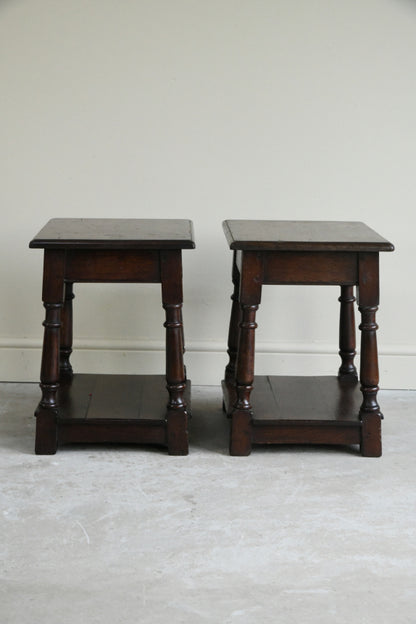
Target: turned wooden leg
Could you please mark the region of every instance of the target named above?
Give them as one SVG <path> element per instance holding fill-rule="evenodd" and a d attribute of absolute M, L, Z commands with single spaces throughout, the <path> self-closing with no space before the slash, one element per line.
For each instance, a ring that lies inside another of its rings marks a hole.
<path fill-rule="evenodd" d="M 167 442 L 169 455 L 188 455 L 188 414 L 184 395 L 186 387 L 186 376 L 183 358 L 184 348 L 182 313 L 182 273 L 181 254 L 180 250 L 172 250 L 161 253 L 162 296 L 162 300 L 166 315 L 166 321 L 164 325 L 166 329 L 166 381 L 169 398 L 167 409 Z"/>
<path fill-rule="evenodd" d="M 170 454 L 179 455 L 188 455 L 187 413 L 184 395 L 186 384 L 185 369 L 183 363 L 183 338 L 181 316 L 181 304 L 164 304 L 166 315 L 166 320 L 165 324 L 166 332 L 166 379 L 169 396 L 169 401 L 167 407 L 167 426 L 168 448 Z"/>
<path fill-rule="evenodd" d="M 46 314 L 44 324 L 44 335 L 41 370 L 41 381 L 40 385 L 42 392 L 42 397 L 38 407 L 35 413 L 36 417 L 36 433 L 35 450 L 36 454 L 55 454 L 57 446 L 57 411 L 58 405 L 57 398 L 57 394 L 59 387 L 59 360 L 58 356 L 59 350 L 60 316 L 62 304 L 56 304 L 44 303 Z"/>
<path fill-rule="evenodd" d="M 45 250 L 44 265 L 43 294 L 43 301 L 46 312 L 44 325 L 44 334 L 41 369 L 41 382 L 42 398 L 35 413 L 36 417 L 36 433 L 35 450 L 36 454 L 55 454 L 57 447 L 57 424 L 58 404 L 57 395 L 59 387 L 59 353 L 60 347 L 61 313 L 63 302 L 63 285 L 64 253 L 53 250 Z"/>
<path fill-rule="evenodd" d="M 248 456 L 251 452 L 252 442 L 252 425 L 253 413 L 250 398 L 254 380 L 255 341 L 256 313 L 260 303 L 263 280 L 263 257 L 261 253 L 248 251 L 244 251 L 240 259 L 240 270 L 238 299 L 240 303 L 239 320 L 238 343 L 235 378 L 236 399 L 231 416 L 230 455 Z M 237 333 L 235 333 L 232 340 L 236 339 Z M 234 327 L 238 325 L 235 319 Z"/>
<path fill-rule="evenodd" d="M 241 319 L 239 297 L 239 272 L 236 265 L 235 258 L 236 255 L 234 251 L 233 269 L 232 272 L 232 279 L 234 287 L 233 293 L 231 296 L 232 304 L 228 336 L 228 347 L 227 352 L 229 357 L 229 361 L 225 369 L 225 381 L 229 384 L 234 386 L 235 384 L 237 355 L 239 334 L 239 326 Z"/>
<path fill-rule="evenodd" d="M 60 381 L 69 380 L 73 377 L 73 370 L 69 360 L 72 352 L 73 332 L 73 301 L 74 297 L 73 290 L 73 282 L 66 282 L 65 286 L 64 305 L 62 310 L 61 319 L 60 352 Z"/>
<path fill-rule="evenodd" d="M 339 353 L 342 363 L 338 372 L 339 377 L 349 376 L 358 380 L 357 370 L 354 364 L 354 358 L 356 354 L 355 322 L 354 307 L 355 299 L 353 286 L 341 286 L 341 294 L 339 298 L 340 306 L 339 339 Z"/>
<path fill-rule="evenodd" d="M 184 332 L 183 323 L 183 309 L 181 305 L 179 312 L 179 321 L 181 325 L 181 331 L 182 349 L 183 357 L 186 351 L 185 344 Z M 187 376 L 187 372 L 185 364 L 183 362 L 184 377 L 186 382 Z M 188 408 L 188 416 L 190 416 L 190 413 Z"/>
<path fill-rule="evenodd" d="M 242 304 L 241 309 L 240 336 L 237 363 L 236 380 L 236 386 L 237 398 L 232 415 L 230 449 L 230 454 L 240 456 L 251 454 L 251 433 L 252 407 L 250 401 L 251 392 L 253 388 L 254 374 L 255 340 L 255 330 L 257 326 L 255 318 L 258 305 L 246 305 Z"/>
<path fill-rule="evenodd" d="M 381 425 L 382 415 L 377 400 L 379 378 L 377 341 L 376 332 L 378 328 L 376 321 L 376 314 L 379 302 L 378 267 L 378 254 L 374 253 L 360 254 L 359 269 L 360 280 L 359 287 L 359 308 L 361 315 L 361 323 L 359 327 L 361 335 L 360 380 L 363 399 L 359 414 L 362 424 L 361 452 L 363 456 L 374 457 L 380 457 L 382 452 L 381 437 Z"/>
<path fill-rule="evenodd" d="M 363 401 L 360 410 L 360 417 L 362 421 L 362 436 L 361 451 L 364 456 L 372 456 L 376 457 L 381 456 L 382 451 L 381 444 L 381 423 L 382 415 L 377 401 L 378 385 L 379 380 L 377 346 L 376 331 L 378 327 L 375 321 L 377 306 L 369 308 L 360 306 L 362 321 L 360 325 L 361 335 L 361 359 L 360 374 L 361 390 L 363 394 Z"/>

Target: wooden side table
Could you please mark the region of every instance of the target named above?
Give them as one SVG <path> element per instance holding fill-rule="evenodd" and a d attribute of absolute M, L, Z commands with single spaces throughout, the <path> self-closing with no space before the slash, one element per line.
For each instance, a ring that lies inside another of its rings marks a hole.
<path fill-rule="evenodd" d="M 364 224 L 357 222 L 330 222 L 231 220 L 224 222 L 224 229 L 230 248 L 234 251 L 233 272 L 234 289 L 228 341 L 229 362 L 226 368 L 223 386 L 224 408 L 231 419 L 230 455 L 249 455 L 253 444 L 359 444 L 363 456 L 381 456 L 381 414 L 377 399 L 379 377 L 376 331 L 376 313 L 379 303 L 379 251 L 394 251 L 394 246 Z M 256 312 L 260 303 L 262 284 L 341 285 L 340 305 L 339 350 L 341 365 L 337 377 L 254 377 Z M 361 326 L 360 384 L 354 363 L 355 349 L 354 286 L 357 286 Z"/>
<path fill-rule="evenodd" d="M 195 248 L 191 222 L 187 220 L 160 219 L 52 219 L 29 244 L 30 248 L 44 248 L 43 301 L 46 312 L 41 370 L 41 383 L 42 397 L 36 411 L 36 439 L 35 450 L 37 454 L 55 454 L 58 445 L 68 443 L 98 443 L 102 442 L 159 444 L 167 446 L 169 454 L 184 455 L 188 453 L 187 427 L 190 387 L 187 381 L 183 360 L 184 345 L 182 315 L 182 249 Z M 73 286 L 75 282 L 161 283 L 162 303 L 166 313 L 166 375 L 102 375 L 74 374 L 69 360 L 72 349 L 72 312 Z"/>

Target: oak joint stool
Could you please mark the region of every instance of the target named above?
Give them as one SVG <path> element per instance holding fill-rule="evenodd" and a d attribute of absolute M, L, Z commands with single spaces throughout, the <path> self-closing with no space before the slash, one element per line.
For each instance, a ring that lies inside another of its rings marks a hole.
<path fill-rule="evenodd" d="M 169 454 L 184 455 L 188 454 L 188 435 L 187 428 L 190 400 L 190 385 L 183 362 L 184 344 L 182 316 L 182 250 L 195 248 L 191 221 L 168 219 L 52 219 L 29 244 L 30 248 L 44 248 L 43 301 L 46 312 L 45 316 L 41 371 L 41 383 L 42 397 L 36 411 L 36 434 L 35 453 L 40 454 L 55 454 L 58 445 L 70 443 L 146 443 L 167 446 Z M 166 375 L 108 375 L 74 374 L 69 360 L 72 350 L 72 319 L 73 285 L 77 282 L 161 283 L 162 303 L 166 316 Z"/>
<path fill-rule="evenodd" d="M 253 444 L 322 444 L 359 445 L 363 456 L 376 457 L 381 455 L 381 412 L 377 400 L 379 377 L 378 364 L 376 312 L 379 304 L 379 251 L 394 251 L 393 245 L 361 222 L 229 220 L 223 224 L 226 237 L 233 254 L 232 278 L 234 286 L 228 341 L 229 361 L 222 384 L 225 411 L 231 419 L 230 455 L 249 455 Z M 340 285 L 340 298 L 339 354 L 342 360 L 337 376 L 295 377 L 280 376 L 254 377 L 256 312 L 260 304 L 262 284 Z M 354 290 L 357 286 L 358 308 L 361 314 L 361 345 L 359 378 L 354 364 L 355 348 Z"/>

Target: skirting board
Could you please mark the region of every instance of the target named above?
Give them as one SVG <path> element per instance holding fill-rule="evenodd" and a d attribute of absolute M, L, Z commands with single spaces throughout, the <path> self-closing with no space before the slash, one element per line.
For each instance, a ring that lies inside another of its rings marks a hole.
<path fill-rule="evenodd" d="M 82 344 L 76 343 L 71 359 L 74 369 L 78 372 L 134 374 L 157 374 L 163 372 L 165 363 L 163 343 L 146 341 L 131 344 L 126 341 L 105 342 L 97 340 Z M 256 343 L 256 374 L 285 375 L 329 375 L 336 374 L 340 361 L 336 351 L 332 345 L 311 343 L 310 344 Z M 0 342 L 0 381 L 38 382 L 39 378 L 41 355 L 40 342 L 5 339 Z M 219 385 L 221 381 L 227 361 L 226 346 L 215 342 L 196 342 L 186 344 L 185 363 L 193 385 Z M 416 348 L 399 346 L 386 349 L 380 348 L 379 358 L 380 378 L 380 387 L 384 389 L 416 389 Z"/>

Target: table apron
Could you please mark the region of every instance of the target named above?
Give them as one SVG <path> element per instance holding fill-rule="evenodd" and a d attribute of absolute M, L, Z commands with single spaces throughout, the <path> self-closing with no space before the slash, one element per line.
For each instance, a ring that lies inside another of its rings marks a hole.
<path fill-rule="evenodd" d="M 358 283 L 358 253 L 348 252 L 296 252 L 263 252 L 263 284 L 296 284 L 303 285 L 307 284 L 314 285 L 353 285 Z"/>
<path fill-rule="evenodd" d="M 65 280 L 73 282 L 110 282 L 157 283 L 161 281 L 159 252 L 151 250 L 74 250 L 66 252 L 65 271 Z"/>

